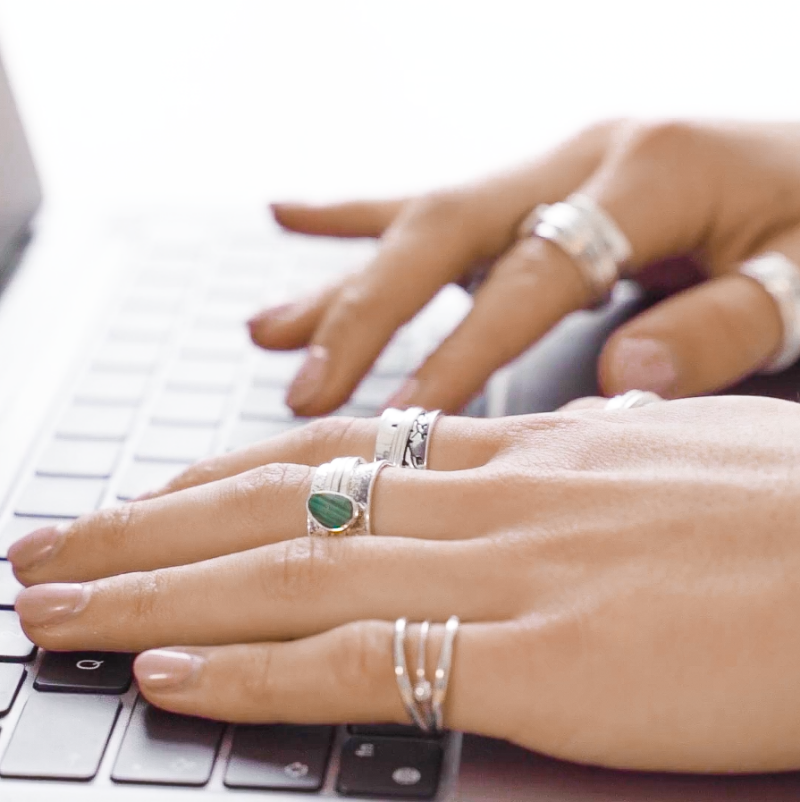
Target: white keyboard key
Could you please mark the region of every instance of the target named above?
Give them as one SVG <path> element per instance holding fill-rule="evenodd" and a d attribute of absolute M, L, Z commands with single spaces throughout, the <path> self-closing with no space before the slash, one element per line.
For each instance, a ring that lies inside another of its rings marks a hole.
<path fill-rule="evenodd" d="M 98 478 L 106 478 L 110 476 L 118 460 L 122 447 L 115 442 L 63 439 L 54 439 L 44 451 L 38 462 L 36 472 L 41 475 Z"/>
<path fill-rule="evenodd" d="M 161 345 L 157 343 L 133 342 L 121 340 L 109 340 L 103 344 L 92 361 L 93 367 L 97 369 L 115 371 L 129 371 L 148 372 L 154 369 L 158 362 L 161 352 Z"/>
<path fill-rule="evenodd" d="M 361 383 L 354 392 L 351 398 L 351 404 L 377 409 L 383 407 L 390 398 L 402 385 L 405 379 L 401 376 L 390 377 L 369 375 Z"/>
<path fill-rule="evenodd" d="M 85 402 L 96 402 L 106 404 L 124 404 L 131 405 L 138 404 L 145 396 L 147 387 L 150 379 L 146 374 L 134 373 L 92 371 L 85 376 L 77 390 L 75 396 L 78 401 Z"/>
<path fill-rule="evenodd" d="M 179 359 L 173 366 L 167 379 L 167 386 L 171 388 L 180 389 L 218 391 L 222 392 L 227 391 L 234 387 L 240 368 L 239 364 L 216 361 L 190 359 Z"/>
<path fill-rule="evenodd" d="M 221 423 L 226 408 L 229 402 L 229 397 L 225 394 L 208 392 L 204 393 L 170 389 L 165 391 L 157 401 L 151 417 L 154 422 L 182 425 L 189 424 L 212 426 Z"/>
<path fill-rule="evenodd" d="M 106 484 L 103 480 L 36 476 L 29 483 L 16 503 L 15 509 L 16 515 L 65 518 L 74 518 L 98 508 Z"/>
<path fill-rule="evenodd" d="M 124 440 L 132 428 L 136 410 L 131 407 L 90 404 L 73 404 L 67 411 L 56 429 L 57 436 L 103 440 Z"/>
<path fill-rule="evenodd" d="M 302 424 L 302 421 L 283 422 L 279 421 L 251 420 L 240 420 L 233 427 L 225 443 L 225 451 L 231 451 L 251 445 L 287 431 Z"/>
<path fill-rule="evenodd" d="M 193 462 L 211 454 L 217 430 L 211 427 L 177 426 L 150 424 L 144 431 L 140 442 L 135 451 L 135 459 L 174 462 Z"/>
<path fill-rule="evenodd" d="M 278 352 L 274 351 L 262 351 L 257 355 L 254 371 L 254 383 L 258 385 L 265 385 L 287 387 L 300 368 L 305 357 L 305 351 Z"/>
<path fill-rule="evenodd" d="M 134 460 L 124 470 L 116 489 L 117 498 L 124 501 L 129 501 L 138 497 L 145 493 L 155 491 L 161 488 L 191 464 L 190 462 L 158 462 L 139 460 Z"/>
<path fill-rule="evenodd" d="M 272 420 L 287 421 L 294 419 L 294 412 L 284 403 L 286 392 L 282 387 L 274 386 L 256 386 L 249 389 L 244 397 L 240 411 L 241 417 L 258 420 Z"/>

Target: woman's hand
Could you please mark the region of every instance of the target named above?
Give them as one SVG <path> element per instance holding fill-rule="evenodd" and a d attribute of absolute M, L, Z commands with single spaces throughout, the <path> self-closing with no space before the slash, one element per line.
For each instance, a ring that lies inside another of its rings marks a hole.
<path fill-rule="evenodd" d="M 28 636 L 47 649 L 148 650 L 134 664 L 142 693 L 155 704 L 175 711 L 235 721 L 345 722 L 406 721 L 391 665 L 393 619 L 444 621 L 451 613 L 462 617 L 445 714 L 447 726 L 506 738 L 562 758 L 630 768 L 712 771 L 784 770 L 800 766 L 800 630 L 796 617 L 800 604 L 800 406 L 781 400 L 730 397 L 684 400 L 617 412 L 589 409 L 498 420 L 441 419 L 432 437 L 429 472 L 386 468 L 374 491 L 373 537 L 313 539 L 305 536 L 305 504 L 314 465 L 340 455 L 372 456 L 376 421 L 330 419 L 193 468 L 156 498 L 88 515 L 62 530 L 42 529 L 12 547 L 9 556 L 25 585 L 16 607 Z"/>
<path fill-rule="evenodd" d="M 774 250 L 800 261 L 800 124 L 757 125 L 674 122 L 654 124 L 624 121 L 596 125 L 528 166 L 471 186 L 402 201 L 354 203 L 318 208 L 295 205 L 274 206 L 275 219 L 288 229 L 317 235 L 381 237 L 381 248 L 373 262 L 338 285 L 289 305 L 265 311 L 250 322 L 253 341 L 267 349 L 309 348 L 307 359 L 286 399 L 298 415 L 319 415 L 342 405 L 398 327 L 411 318 L 447 282 L 468 283 L 487 272 L 470 314 L 388 404 L 396 406 L 414 405 L 457 411 L 480 389 L 493 371 L 518 355 L 568 313 L 586 305 L 590 294 L 573 262 L 553 244 L 539 239 L 515 240 L 518 225 L 537 204 L 560 201 L 576 190 L 593 198 L 618 224 L 634 248 L 628 272 L 648 285 L 674 289 L 701 275 L 710 280 L 668 299 L 624 325 L 609 341 L 600 356 L 599 373 L 603 392 L 612 394 L 635 388 L 652 390 L 666 397 L 696 395 L 727 386 L 764 365 L 778 349 L 782 335 L 777 306 L 760 286 L 734 272 L 744 259 Z"/>

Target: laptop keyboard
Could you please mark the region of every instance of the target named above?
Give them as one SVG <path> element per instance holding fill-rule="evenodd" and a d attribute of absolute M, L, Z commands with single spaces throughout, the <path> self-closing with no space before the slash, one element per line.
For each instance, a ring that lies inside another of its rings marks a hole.
<path fill-rule="evenodd" d="M 236 449 L 301 425 L 284 403 L 285 387 L 303 360 L 301 352 L 264 352 L 251 345 L 243 321 L 260 307 L 280 303 L 365 261 L 365 245 L 315 242 L 264 231 L 245 237 L 206 237 L 203 249 L 137 240 L 129 285 L 111 306 L 108 320 L 36 450 L 0 516 L 0 793 L 23 780 L 67 780 L 108 789 L 115 784 L 169 786 L 219 792 L 226 788 L 320 793 L 325 796 L 424 799 L 436 796 L 443 765 L 453 758 L 453 738 L 426 737 L 410 726 L 234 726 L 172 714 L 153 708 L 140 697 L 132 681 L 132 655 L 104 653 L 39 653 L 21 631 L 13 606 L 19 587 L 5 559 L 9 545 L 31 530 L 103 507 L 120 504 L 159 487 L 200 458 Z M 397 336 L 340 414 L 372 415 L 464 312 L 464 298 L 445 293 Z"/>

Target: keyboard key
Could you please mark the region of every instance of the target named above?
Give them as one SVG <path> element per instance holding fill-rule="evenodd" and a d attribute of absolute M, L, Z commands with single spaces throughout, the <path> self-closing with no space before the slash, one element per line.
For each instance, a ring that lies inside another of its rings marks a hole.
<path fill-rule="evenodd" d="M 0 764 L 0 778 L 31 778 L 75 780 L 89 780 L 95 777 L 121 706 L 117 697 L 93 695 L 49 694 L 33 693 L 28 699 Z"/>
<path fill-rule="evenodd" d="M 113 372 L 92 371 L 85 376 L 75 394 L 76 401 L 92 403 L 126 405 L 134 405 L 140 403 L 145 396 L 150 377 L 145 374 Z"/>
<path fill-rule="evenodd" d="M 145 493 L 154 491 L 159 489 L 189 466 L 192 462 L 155 462 L 140 460 L 134 460 L 123 472 L 116 490 L 117 499 L 128 501 L 138 497 Z"/>
<path fill-rule="evenodd" d="M 197 461 L 211 453 L 217 430 L 211 427 L 181 426 L 150 424 L 144 431 L 135 452 L 135 459 L 183 463 Z"/>
<path fill-rule="evenodd" d="M 433 739 L 441 737 L 439 734 L 425 733 L 414 725 L 394 724 L 379 724 L 363 725 L 348 725 L 348 732 L 354 735 L 358 735 L 374 737 L 378 736 L 385 737 L 411 737 Z"/>
<path fill-rule="evenodd" d="M 123 371 L 150 372 L 157 366 L 161 352 L 161 345 L 157 343 L 132 342 L 121 340 L 109 340 L 102 345 L 92 362 L 93 368 L 110 371 Z"/>
<path fill-rule="evenodd" d="M 232 748 L 224 779 L 225 785 L 232 788 L 281 789 L 300 791 L 318 791 L 323 783 L 334 731 L 333 727 L 318 726 L 270 725 L 266 726 L 237 726 L 234 732 Z"/>
<path fill-rule="evenodd" d="M 239 420 L 234 425 L 225 442 L 225 450 L 230 451 L 245 447 L 269 438 L 301 425 L 303 421 L 271 421 L 249 420 Z"/>
<path fill-rule="evenodd" d="M 10 710 L 27 673 L 24 667 L 21 665 L 9 663 L 0 663 L 0 717 L 6 715 Z"/>
<path fill-rule="evenodd" d="M 118 443 L 101 441 L 55 438 L 45 450 L 38 463 L 36 472 L 40 475 L 95 478 L 108 478 L 112 473 L 121 452 L 121 447 Z"/>
<path fill-rule="evenodd" d="M 176 424 L 181 425 L 190 424 L 210 426 L 217 425 L 222 422 L 225 410 L 230 398 L 225 394 L 209 392 L 195 392 L 183 390 L 166 390 L 158 400 L 152 414 L 152 420 L 158 423 Z"/>
<path fill-rule="evenodd" d="M 186 717 L 154 708 L 139 698 L 125 733 L 123 741 L 112 772 L 112 779 L 118 782 L 135 783 L 151 783 L 193 786 L 202 786 L 208 782 L 225 725 L 211 720 Z"/>
<path fill-rule="evenodd" d="M 38 691 L 49 692 L 65 692 L 111 694 L 122 694 L 129 688 L 132 680 L 133 655 L 119 653 L 81 652 L 46 652 L 33 685 Z"/>
<path fill-rule="evenodd" d="M 443 753 L 442 746 L 437 742 L 419 739 L 350 737 L 345 743 L 342 750 L 337 789 L 340 794 L 413 799 L 430 799 L 436 794 Z"/>
<path fill-rule="evenodd" d="M 249 389 L 245 395 L 240 410 L 240 414 L 243 419 L 289 421 L 294 419 L 294 413 L 285 403 L 286 389 L 281 386 L 256 386 Z"/>
<path fill-rule="evenodd" d="M 27 662 L 33 658 L 36 650 L 34 645 L 27 638 L 21 628 L 17 614 L 12 610 L 0 610 L 0 662 Z"/>
<path fill-rule="evenodd" d="M 305 351 L 283 352 L 265 351 L 258 354 L 254 369 L 254 381 L 255 385 L 277 386 L 286 388 L 301 366 L 305 355 Z"/>
<path fill-rule="evenodd" d="M 375 375 L 368 375 L 361 383 L 354 392 L 350 400 L 354 404 L 378 409 L 383 407 L 390 398 L 402 385 L 404 381 L 403 377 L 383 377 Z"/>
<path fill-rule="evenodd" d="M 166 381 L 168 387 L 176 389 L 196 390 L 218 392 L 226 392 L 234 387 L 240 367 L 237 363 L 190 359 L 178 359 L 172 367 Z"/>
<path fill-rule="evenodd" d="M 85 439 L 108 440 L 124 440 L 132 428 L 136 410 L 129 407 L 92 404 L 74 404 L 69 408 L 56 429 L 56 434 L 61 437 Z"/>
<path fill-rule="evenodd" d="M 15 511 L 18 516 L 29 516 L 74 518 L 98 508 L 105 488 L 105 482 L 101 480 L 60 477 L 35 476 L 29 483 L 17 502 Z"/>
<path fill-rule="evenodd" d="M 39 528 L 53 525 L 53 519 L 42 517 L 12 516 L 0 530 L 0 559 L 6 558 L 8 550 L 11 544 L 22 537 Z"/>
<path fill-rule="evenodd" d="M 4 561 L 0 561 L 0 609 L 13 609 L 15 600 L 17 595 L 23 586 L 15 579 L 10 563 Z"/>

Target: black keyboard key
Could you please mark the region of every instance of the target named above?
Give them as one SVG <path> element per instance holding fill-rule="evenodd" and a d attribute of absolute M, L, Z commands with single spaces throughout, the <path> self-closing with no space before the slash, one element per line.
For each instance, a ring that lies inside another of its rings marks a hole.
<path fill-rule="evenodd" d="M 101 696 L 33 693 L 27 700 L 0 765 L 0 777 L 78 780 L 91 780 L 96 774 L 121 706 L 117 697 Z"/>
<path fill-rule="evenodd" d="M 17 595 L 23 586 L 15 579 L 10 563 L 0 560 L 0 609 L 13 609 L 15 600 Z"/>
<path fill-rule="evenodd" d="M 442 737 L 440 734 L 426 733 L 414 725 L 394 724 L 374 724 L 366 725 L 360 724 L 358 725 L 348 725 L 348 733 L 355 735 L 359 735 L 373 737 L 403 737 L 407 738 L 412 737 L 432 739 Z"/>
<path fill-rule="evenodd" d="M 47 526 L 52 526 L 55 522 L 49 518 L 41 517 L 19 516 L 12 516 L 0 530 L 0 559 L 7 556 L 8 548 L 19 539 L 37 529 Z"/>
<path fill-rule="evenodd" d="M 94 510 L 99 506 L 105 486 L 103 480 L 37 476 L 32 479 L 18 500 L 15 511 L 18 516 L 29 516 L 73 518 Z"/>
<path fill-rule="evenodd" d="M 0 717 L 6 715 L 11 708 L 18 692 L 26 676 L 26 670 L 22 665 L 9 663 L 0 663 Z"/>
<path fill-rule="evenodd" d="M 346 795 L 402 798 L 407 799 L 428 799 L 434 796 L 438 786 L 443 750 L 440 743 L 423 739 L 371 738 L 357 736 L 349 738 L 343 746 L 337 787 L 339 793 Z"/>
<path fill-rule="evenodd" d="M 192 718 L 167 712 L 153 707 L 140 698 L 137 703 L 125 733 L 123 741 L 112 772 L 112 779 L 117 782 L 163 784 L 190 786 L 203 786 L 208 782 L 224 729 L 223 723 L 204 719 Z"/>
<path fill-rule="evenodd" d="M 0 662 L 28 662 L 34 657 L 36 649 L 22 631 L 17 614 L 12 610 L 0 610 Z"/>
<path fill-rule="evenodd" d="M 34 683 L 35 689 L 45 692 L 66 692 L 108 694 L 122 694 L 129 688 L 132 680 L 132 655 L 120 653 L 78 652 L 46 652 Z"/>
<path fill-rule="evenodd" d="M 225 786 L 236 788 L 271 789 L 283 789 L 297 791 L 319 791 L 323 783 L 334 731 L 334 727 L 322 726 L 266 725 L 262 726 L 239 726 L 235 728 L 231 753 L 224 779 Z"/>

